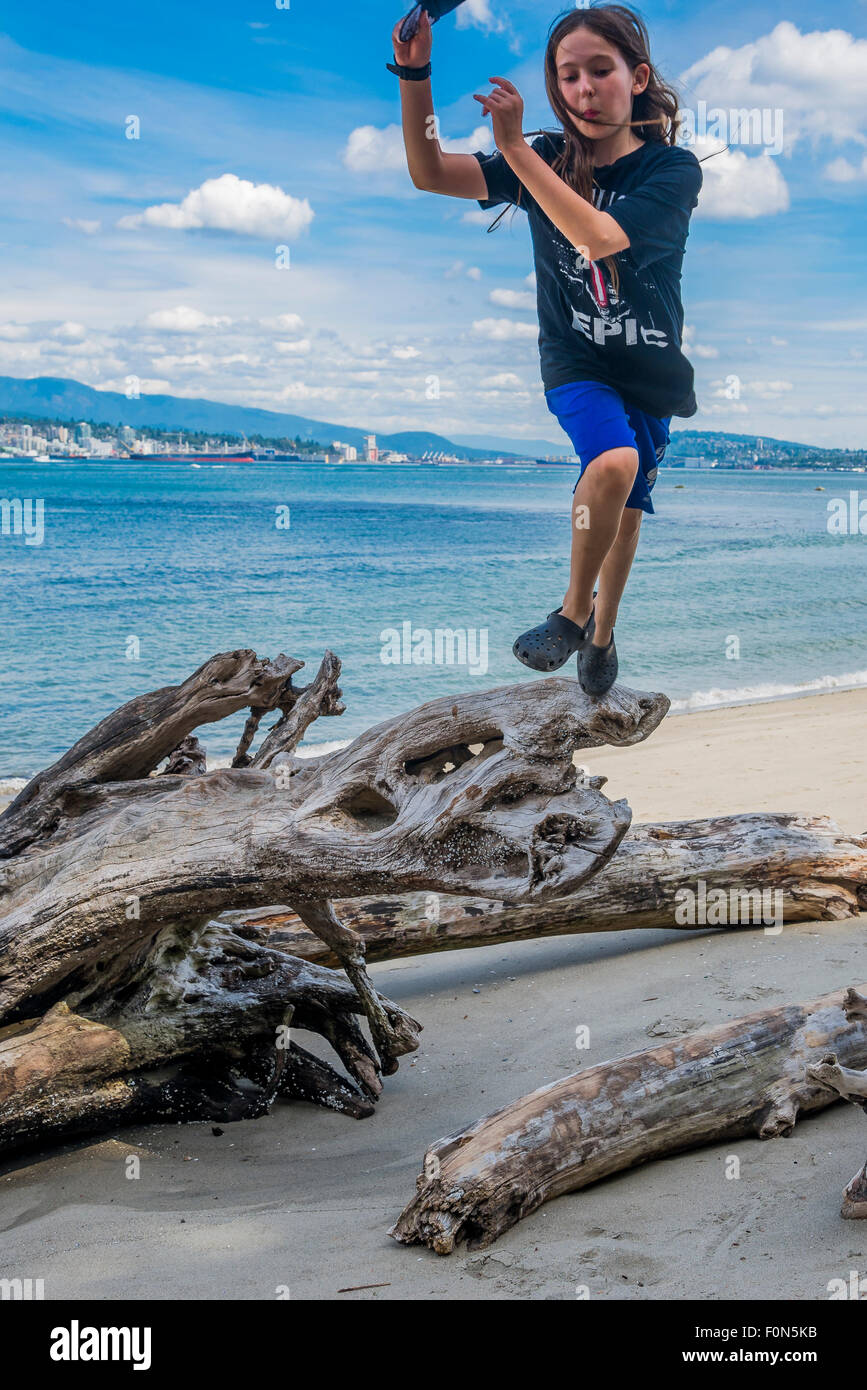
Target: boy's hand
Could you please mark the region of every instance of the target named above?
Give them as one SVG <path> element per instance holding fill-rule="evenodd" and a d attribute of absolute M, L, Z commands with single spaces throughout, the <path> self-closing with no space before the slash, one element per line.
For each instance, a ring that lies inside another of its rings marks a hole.
<path fill-rule="evenodd" d="M 474 94 L 474 99 L 482 103 L 484 115 L 491 114 L 494 139 L 498 149 L 503 152 L 509 148 L 523 143 L 523 101 L 515 86 L 505 78 L 493 77 L 488 80 L 496 85 L 492 91 L 485 95 Z"/>
<path fill-rule="evenodd" d="M 394 26 L 392 39 L 396 63 L 402 66 L 422 67 L 430 60 L 432 49 L 432 28 L 429 15 L 426 10 L 422 10 L 418 29 L 414 37 L 407 42 L 401 43 L 398 36 L 405 14 Z"/>

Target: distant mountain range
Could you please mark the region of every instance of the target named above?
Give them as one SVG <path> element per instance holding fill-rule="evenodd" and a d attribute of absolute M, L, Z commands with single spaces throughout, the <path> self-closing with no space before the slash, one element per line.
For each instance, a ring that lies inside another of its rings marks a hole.
<path fill-rule="evenodd" d="M 365 435 L 376 432 L 378 447 L 417 456 L 429 451 L 452 454 L 469 459 L 489 458 L 491 450 L 520 458 L 535 457 L 537 443 L 545 444 L 541 452 L 568 452 L 568 441 L 559 446 L 546 441 L 512 441 L 510 448 L 480 444 L 474 447 L 458 444 L 436 432 L 406 431 L 390 434 L 288 414 L 201 399 L 149 394 L 132 399 L 119 392 L 97 390 L 73 380 L 47 377 L 17 378 L 0 376 L 0 413 L 103 424 L 187 430 L 310 439 L 327 447 L 336 439 L 363 449 Z"/>
<path fill-rule="evenodd" d="M 555 454 L 571 454 L 571 448 L 565 433 L 560 434 L 559 439 L 523 438 L 519 440 L 494 434 L 461 434 L 454 437 L 454 445 L 464 448 L 485 450 L 488 457 L 492 452 L 498 456 L 521 451 L 523 455 L 534 457 Z"/>
<path fill-rule="evenodd" d="M 363 449 L 365 436 L 376 431 L 288 414 L 203 399 L 148 394 L 131 400 L 123 393 L 98 390 L 70 379 L 0 377 L 0 412 L 27 417 L 170 430 L 197 430 L 210 433 L 309 439 L 327 448 L 336 439 Z M 867 452 L 860 450 L 825 449 L 796 442 L 727 432 L 677 429 L 672 432 L 666 463 L 703 456 L 724 465 L 742 465 L 755 459 L 780 467 L 842 467 L 867 466 Z M 430 431 L 404 431 L 376 436 L 380 448 L 417 456 L 427 452 L 441 452 L 469 460 L 487 458 L 494 454 L 521 460 L 549 454 L 569 454 L 566 437 L 556 442 L 543 439 L 510 440 L 507 436 L 469 434 L 456 441 Z"/>

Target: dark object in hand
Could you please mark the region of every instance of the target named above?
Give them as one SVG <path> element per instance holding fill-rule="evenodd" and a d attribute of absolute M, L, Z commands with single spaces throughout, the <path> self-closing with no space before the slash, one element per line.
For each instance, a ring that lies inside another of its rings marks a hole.
<path fill-rule="evenodd" d="M 409 42 L 418 32 L 422 9 L 426 10 L 430 17 L 432 23 L 457 7 L 463 0 L 424 0 L 423 4 L 417 5 L 405 16 L 398 34 L 399 42 Z"/>

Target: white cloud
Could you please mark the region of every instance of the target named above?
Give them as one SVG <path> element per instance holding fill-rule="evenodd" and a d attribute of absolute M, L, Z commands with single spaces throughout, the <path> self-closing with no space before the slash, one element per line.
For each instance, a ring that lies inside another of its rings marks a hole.
<path fill-rule="evenodd" d="M 682 337 L 682 347 L 685 354 L 689 357 L 694 356 L 698 358 L 712 359 L 719 357 L 719 350 L 715 347 L 696 343 L 693 338 L 694 332 L 693 325 L 689 322 L 685 322 Z"/>
<path fill-rule="evenodd" d="M 742 401 L 733 399 L 718 404 L 713 401 L 707 401 L 703 399 L 700 406 L 700 417 L 705 417 L 718 415 L 725 416 L 732 414 L 749 414 L 751 407 Z M 724 395 L 721 390 L 717 395 Z"/>
<path fill-rule="evenodd" d="M 859 181 L 867 179 L 867 155 L 864 155 L 859 165 L 854 165 L 847 159 L 840 157 L 832 161 L 825 169 L 825 177 L 832 181 L 844 183 Z"/>
<path fill-rule="evenodd" d="M 524 384 L 516 374 L 508 372 L 503 372 L 482 379 L 479 384 L 481 388 L 492 390 L 525 390 Z"/>
<path fill-rule="evenodd" d="M 407 360 L 420 356 L 419 351 L 416 347 L 409 345 L 397 346 L 392 348 L 392 356 L 397 359 L 402 360 Z"/>
<path fill-rule="evenodd" d="M 328 388 L 308 386 L 305 382 L 291 382 L 284 387 L 271 398 L 279 402 L 295 401 L 328 397 L 336 400 L 338 393 L 332 388 Z"/>
<path fill-rule="evenodd" d="M 168 354 L 152 358 L 152 364 L 158 370 L 167 371 L 174 371 L 179 368 L 191 368 L 196 367 L 207 371 L 212 365 L 214 359 L 207 355 L 196 353 L 176 355 Z"/>
<path fill-rule="evenodd" d="M 64 217 L 62 220 L 63 224 L 74 230 L 78 230 L 87 235 L 92 235 L 100 230 L 101 224 L 99 220 L 76 219 L 74 218 Z"/>
<path fill-rule="evenodd" d="M 756 397 L 763 400 L 775 401 L 792 392 L 794 387 L 792 382 L 785 380 L 761 380 L 747 381 L 741 380 L 740 385 L 741 398 L 746 397 Z M 715 397 L 725 397 L 728 388 L 725 383 L 718 380 L 712 383 L 712 392 Z M 733 399 L 732 403 L 735 408 L 744 408 L 743 404 L 739 407 Z"/>
<path fill-rule="evenodd" d="M 506 26 L 505 22 L 493 14 L 489 0 L 464 0 L 463 4 L 458 8 L 456 16 L 456 25 L 457 29 L 473 27 L 480 28 L 487 32 L 503 32 Z"/>
<path fill-rule="evenodd" d="M 768 400 L 774 400 L 795 390 L 793 383 L 787 380 L 759 380 L 741 384 L 743 389 L 751 395 Z"/>
<path fill-rule="evenodd" d="M 696 99 L 729 111 L 737 118 L 742 108 L 766 109 L 783 127 L 783 149 L 788 155 L 799 140 L 825 140 L 836 145 L 852 139 L 863 145 L 867 116 L 867 41 L 838 28 L 801 33 L 793 22 L 783 20 L 769 33 L 736 49 L 720 45 L 686 70 L 680 79 Z"/>
<path fill-rule="evenodd" d="M 39 345 L 34 343 L 29 343 L 13 345 L 0 342 L 0 363 L 4 363 L 9 366 L 17 367 L 25 363 L 34 363 L 41 366 L 43 362 L 42 354 Z"/>
<path fill-rule="evenodd" d="M 150 313 L 145 320 L 146 326 L 163 331 L 188 333 L 197 331 L 205 327 L 222 328 L 229 326 L 232 322 L 230 318 L 221 316 L 209 316 L 198 310 L 187 306 L 178 306 L 172 309 L 161 310 Z"/>
<path fill-rule="evenodd" d="M 208 228 L 257 237 L 295 237 L 308 227 L 314 215 L 307 199 L 298 199 L 284 192 L 280 187 L 268 184 L 255 184 L 228 173 L 206 181 L 199 188 L 192 190 L 179 204 L 165 203 L 146 208 L 144 212 L 123 217 L 118 222 L 119 227 L 126 229 L 150 226 L 181 230 Z"/>
<path fill-rule="evenodd" d="M 358 127 L 351 132 L 342 155 L 343 165 L 354 172 L 376 172 L 400 170 L 406 172 L 407 168 L 402 130 L 400 126 L 392 124 L 382 129 L 369 125 Z"/>
<path fill-rule="evenodd" d="M 491 302 L 501 307 L 511 309 L 536 310 L 536 295 L 528 291 L 519 291 L 502 288 L 496 288 L 490 292 L 489 298 Z"/>
<path fill-rule="evenodd" d="M 465 277 L 477 281 L 482 278 L 482 272 L 480 268 L 476 266 L 467 266 L 463 260 L 457 260 L 444 273 L 444 278 L 449 279 L 460 277 Z"/>
<path fill-rule="evenodd" d="M 493 136 L 491 128 L 481 124 L 473 130 L 469 136 L 453 139 L 446 138 L 441 136 L 439 142 L 444 152 L 453 153 L 468 153 L 472 154 L 480 150 L 490 152 L 493 146 Z"/>
<path fill-rule="evenodd" d="M 79 365 L 76 359 L 85 358 L 99 359 L 106 355 L 108 345 L 105 341 L 101 342 L 94 338 L 87 338 L 82 341 L 61 343 L 55 341 L 47 342 L 43 345 L 43 350 L 48 354 L 72 360 L 75 364 L 77 370 Z M 115 358 L 117 367 L 121 365 L 120 361 Z"/>
<path fill-rule="evenodd" d="M 752 158 L 742 150 L 735 148 L 717 153 L 703 165 L 704 181 L 698 197 L 696 217 L 727 221 L 743 221 L 787 211 L 790 205 L 788 188 L 777 161 L 767 150 Z M 717 142 L 696 140 L 693 151 L 699 159 L 711 153 Z"/>
<path fill-rule="evenodd" d="M 300 332 L 305 324 L 301 316 L 295 313 L 273 316 L 258 319 L 260 326 L 270 329 L 274 329 L 286 333 Z"/>
<path fill-rule="evenodd" d="M 367 125 L 355 128 L 350 134 L 342 155 L 343 165 L 354 172 L 408 172 L 402 127 L 396 124 L 391 124 L 383 128 Z M 447 138 L 440 134 L 439 142 L 443 151 L 449 153 L 473 153 L 479 150 L 490 151 L 493 142 L 491 130 L 483 125 L 476 127 L 467 137 Z"/>
<path fill-rule="evenodd" d="M 28 338 L 30 335 L 30 329 L 28 326 L 10 323 L 0 324 L 0 339 L 15 341 Z"/>
<path fill-rule="evenodd" d="M 521 338 L 535 338 L 539 335 L 536 323 L 530 324 L 502 318 L 487 318 L 474 321 L 472 325 L 474 333 L 491 341 L 504 341 Z"/>
<path fill-rule="evenodd" d="M 289 341 L 276 340 L 273 344 L 277 351 L 287 354 L 293 354 L 300 355 L 309 353 L 311 349 L 311 344 L 308 338 Z"/>
<path fill-rule="evenodd" d="M 65 321 L 57 327 L 51 330 L 51 336 L 73 340 L 85 338 L 87 330 L 82 324 L 71 321 Z"/>
<path fill-rule="evenodd" d="M 171 381 L 164 379 L 155 379 L 136 377 L 139 392 L 144 395 L 153 394 L 166 394 L 173 393 L 173 387 Z M 94 389 L 106 391 L 120 392 L 126 394 L 129 385 L 124 377 L 99 383 L 94 385 Z"/>

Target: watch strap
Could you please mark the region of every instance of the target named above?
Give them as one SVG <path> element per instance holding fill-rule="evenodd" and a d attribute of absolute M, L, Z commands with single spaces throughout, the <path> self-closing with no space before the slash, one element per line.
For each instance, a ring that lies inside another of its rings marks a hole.
<path fill-rule="evenodd" d="M 391 63 L 386 64 L 387 69 L 403 80 L 421 81 L 430 76 L 431 70 L 431 64 L 429 60 L 428 63 L 421 67 L 414 67 Z"/>

